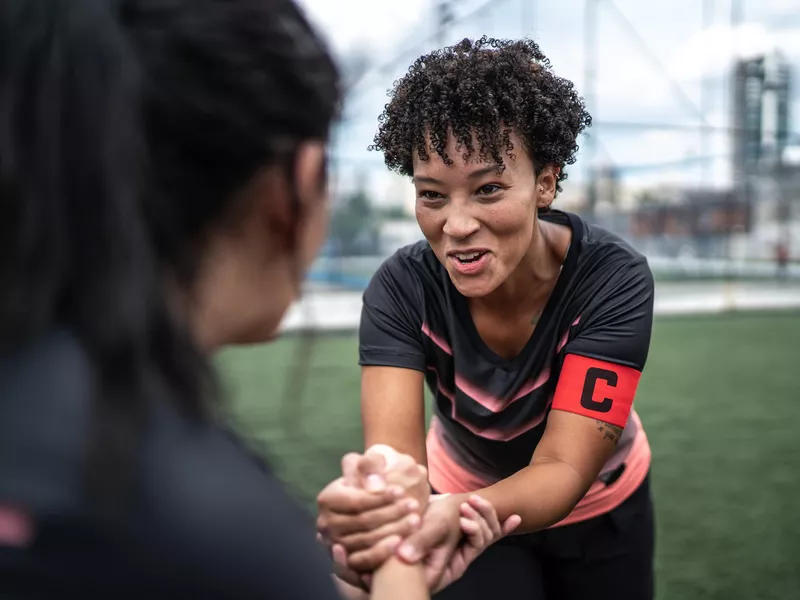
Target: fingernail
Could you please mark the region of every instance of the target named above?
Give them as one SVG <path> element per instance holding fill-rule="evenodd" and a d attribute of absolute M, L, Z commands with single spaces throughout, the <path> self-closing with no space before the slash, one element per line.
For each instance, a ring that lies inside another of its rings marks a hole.
<path fill-rule="evenodd" d="M 396 486 L 391 486 L 393 487 L 389 488 L 389 492 L 393 497 L 398 498 L 402 497 L 405 493 L 402 487 Z"/>
<path fill-rule="evenodd" d="M 416 549 L 412 546 L 407 544 L 403 544 L 399 549 L 399 553 L 401 557 L 410 562 L 413 562 L 417 560 L 417 554 Z"/>
<path fill-rule="evenodd" d="M 384 481 L 380 476 L 372 474 L 374 475 L 369 475 L 366 479 L 366 489 L 370 491 L 380 491 L 384 489 Z"/>
<path fill-rule="evenodd" d="M 407 510 L 411 511 L 415 511 L 419 509 L 419 503 L 416 499 L 411 499 L 406 502 L 406 506 Z"/>
<path fill-rule="evenodd" d="M 420 519 L 419 515 L 415 514 L 411 514 L 408 518 L 408 520 L 409 524 L 413 527 L 415 527 L 420 523 Z"/>

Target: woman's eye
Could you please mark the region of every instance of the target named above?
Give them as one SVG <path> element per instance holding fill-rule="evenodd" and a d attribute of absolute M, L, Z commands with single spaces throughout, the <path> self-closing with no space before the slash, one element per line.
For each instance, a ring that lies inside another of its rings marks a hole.
<path fill-rule="evenodd" d="M 485 196 L 491 195 L 495 193 L 501 189 L 500 186 L 493 184 L 487 184 L 478 189 L 478 194 Z"/>
<path fill-rule="evenodd" d="M 442 197 L 438 192 L 428 190 L 428 191 L 419 192 L 419 196 L 427 200 L 436 200 Z"/>

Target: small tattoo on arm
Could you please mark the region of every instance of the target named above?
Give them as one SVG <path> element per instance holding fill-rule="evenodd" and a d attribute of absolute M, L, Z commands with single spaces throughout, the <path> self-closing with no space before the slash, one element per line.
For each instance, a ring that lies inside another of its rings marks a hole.
<path fill-rule="evenodd" d="M 603 440 L 611 440 L 616 445 L 618 444 L 622 434 L 623 428 L 598 420 L 595 420 L 598 426 L 598 430 L 603 434 Z"/>

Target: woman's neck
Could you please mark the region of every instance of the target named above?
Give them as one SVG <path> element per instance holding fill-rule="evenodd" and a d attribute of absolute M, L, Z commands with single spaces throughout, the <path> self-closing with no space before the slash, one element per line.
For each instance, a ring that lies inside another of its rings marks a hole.
<path fill-rule="evenodd" d="M 571 233 L 569 229 L 537 219 L 529 250 L 515 270 L 511 274 L 499 287 L 486 297 L 473 299 L 472 303 L 490 311 L 499 311 L 507 314 L 510 306 L 527 307 L 544 297 L 548 298 L 558 278 L 570 243 Z"/>

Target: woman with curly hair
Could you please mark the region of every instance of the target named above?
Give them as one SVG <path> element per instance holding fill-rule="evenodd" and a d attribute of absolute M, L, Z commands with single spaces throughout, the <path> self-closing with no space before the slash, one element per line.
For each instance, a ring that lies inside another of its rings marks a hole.
<path fill-rule="evenodd" d="M 555 74 L 535 42 L 482 39 L 439 50 L 418 59 L 392 89 L 373 148 L 383 152 L 388 168 L 412 178 L 417 193 L 416 216 L 426 240 L 398 250 L 376 273 L 365 293 L 360 332 L 363 422 L 366 445 L 385 444 L 412 456 L 428 468 L 431 488 L 442 497 L 430 504 L 420 524 L 398 519 L 387 511 L 360 511 L 343 491 L 329 488 L 320 493 L 318 526 L 352 575 L 368 573 L 393 553 L 411 563 L 424 560 L 429 578 L 435 579 L 461 542 L 459 506 L 475 492 L 493 504 L 501 520 L 520 515 L 519 535 L 503 538 L 490 547 L 459 582 L 442 592 L 440 598 L 650 599 L 653 595 L 653 511 L 649 486 L 650 448 L 632 404 L 649 349 L 653 309 L 653 279 L 645 259 L 620 238 L 574 215 L 551 208 L 578 150 L 577 137 L 592 121 L 572 83 Z M 433 395 L 434 414 L 425 436 L 424 383 Z M 350 467 L 380 478 L 380 466 L 361 463 Z M 384 543 L 389 536 L 404 538 L 404 543 Z"/>

